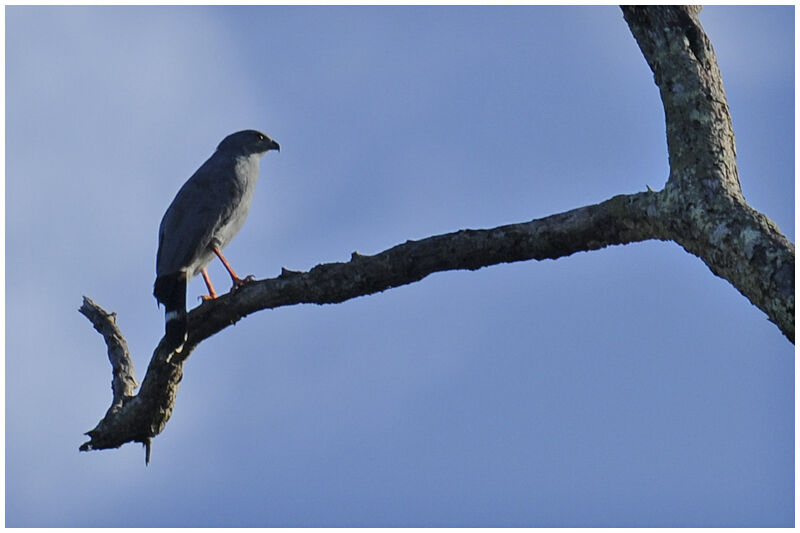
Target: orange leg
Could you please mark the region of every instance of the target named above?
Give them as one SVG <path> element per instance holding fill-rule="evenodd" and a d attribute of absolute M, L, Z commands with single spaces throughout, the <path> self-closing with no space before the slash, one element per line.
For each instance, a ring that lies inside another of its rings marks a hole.
<path fill-rule="evenodd" d="M 248 276 L 247 278 L 243 279 L 239 278 L 218 247 L 214 246 L 212 249 L 213 251 L 219 258 L 230 275 L 233 282 L 233 288 L 235 289 L 240 287 L 246 284 L 247 282 L 252 280 L 252 276 Z"/>
<path fill-rule="evenodd" d="M 202 276 L 205 283 L 209 292 L 209 296 L 200 296 L 204 300 L 208 300 L 217 298 L 217 295 L 214 289 L 210 279 L 205 268 L 204 267 L 201 271 Z"/>

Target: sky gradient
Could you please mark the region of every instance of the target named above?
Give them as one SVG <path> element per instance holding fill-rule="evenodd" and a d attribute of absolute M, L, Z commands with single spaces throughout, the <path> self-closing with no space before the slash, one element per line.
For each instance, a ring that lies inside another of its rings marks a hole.
<path fill-rule="evenodd" d="M 735 289 L 674 243 L 646 242 L 562 258 L 433 275 L 417 283 L 335 305 L 305 305 L 256 313 L 201 344 L 187 363 L 172 420 L 154 442 L 150 467 L 140 446 L 80 454 L 78 448 L 110 404 L 110 369 L 101 338 L 77 311 L 84 294 L 114 313 L 130 345 L 140 380 L 163 330 L 163 313 L 152 296 L 158 223 L 180 186 L 230 132 L 254 127 L 281 143 L 281 152 L 265 155 L 250 217 L 225 254 L 241 276 L 276 277 L 282 267 L 298 271 L 440 233 L 525 221 L 664 184 L 668 173 L 663 110 L 653 78 L 617 7 L 349 7 L 6 7 L 6 526 L 792 526 L 794 519 L 794 347 Z M 700 17 L 718 56 L 733 119 L 742 189 L 749 204 L 769 216 L 794 243 L 794 7 L 706 7 Z M 217 261 L 209 270 L 220 292 L 230 283 Z M 199 277 L 189 285 L 188 304 L 194 308 L 204 287 Z"/>

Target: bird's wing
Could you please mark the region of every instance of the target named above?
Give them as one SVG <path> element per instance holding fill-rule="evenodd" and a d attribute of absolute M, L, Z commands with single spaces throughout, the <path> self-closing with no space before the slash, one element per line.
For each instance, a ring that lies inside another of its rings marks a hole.
<path fill-rule="evenodd" d="M 237 189 L 235 181 L 232 177 L 233 168 L 218 161 L 212 156 L 182 187 L 167 210 L 162 220 L 159 232 L 159 247 L 157 255 L 157 274 L 161 275 L 196 266 L 203 257 L 210 257 L 209 246 L 217 231 L 230 217 L 231 212 L 236 204 Z"/>

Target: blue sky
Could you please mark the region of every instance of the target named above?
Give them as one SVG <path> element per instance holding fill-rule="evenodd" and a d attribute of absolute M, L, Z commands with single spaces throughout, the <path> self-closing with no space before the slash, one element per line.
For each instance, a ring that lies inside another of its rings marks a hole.
<path fill-rule="evenodd" d="M 175 193 L 225 135 L 243 128 L 259 128 L 280 142 L 282 151 L 265 156 L 250 218 L 225 253 L 239 273 L 272 278 L 284 267 L 298 271 L 439 233 L 525 221 L 650 187 L 662 188 L 668 172 L 662 107 L 652 76 L 617 7 L 394 8 L 272 7 L 7 7 L 6 16 L 6 525 L 10 526 L 791 526 L 794 518 L 794 348 L 745 297 L 674 243 L 650 242 L 560 258 L 433 275 L 419 283 L 337 305 L 292 307 L 257 313 L 203 343 L 188 361 L 173 417 L 155 442 L 149 468 L 138 445 L 87 454 L 76 450 L 110 403 L 110 370 L 102 340 L 77 310 L 84 294 L 115 313 L 131 348 L 140 380 L 163 329 L 163 314 L 152 296 L 158 222 Z M 706 7 L 700 16 L 717 52 L 733 117 L 743 194 L 794 242 L 794 8 Z M 209 272 L 220 290 L 229 287 L 223 268 L 215 262 Z M 204 285 L 198 278 L 190 283 L 188 303 L 194 307 Z"/>

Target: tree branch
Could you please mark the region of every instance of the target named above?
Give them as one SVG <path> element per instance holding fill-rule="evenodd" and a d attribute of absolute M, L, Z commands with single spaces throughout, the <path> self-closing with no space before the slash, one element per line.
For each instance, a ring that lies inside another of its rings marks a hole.
<path fill-rule="evenodd" d="M 700 9 L 693 6 L 626 6 L 621 8 L 628 24 L 654 74 L 665 110 L 670 173 L 665 189 L 664 216 L 671 220 L 668 230 L 669 237 L 691 253 L 700 257 L 715 274 L 726 279 L 755 305 L 764 311 L 790 341 L 794 342 L 794 246 L 769 218 L 747 205 L 741 191 L 735 157 L 736 150 L 731 118 L 714 50 L 697 17 Z"/>
<path fill-rule="evenodd" d="M 453 270 L 474 270 L 495 264 L 529 260 L 553 259 L 617 244 L 623 244 L 661 237 L 661 222 L 656 216 L 659 194 L 652 192 L 643 192 L 638 194 L 617 196 L 599 204 L 583 207 L 533 221 L 479 230 L 464 230 L 404 243 L 372 256 L 353 253 L 350 262 L 318 265 L 306 273 L 285 271 L 279 278 L 254 282 L 235 293 L 201 305 L 189 315 L 189 346 L 195 344 L 241 318 L 256 311 L 301 303 L 336 303 L 418 281 L 432 273 Z"/>
<path fill-rule="evenodd" d="M 117 448 L 127 442 L 144 442 L 149 457 L 151 439 L 162 431 L 171 415 L 185 361 L 200 342 L 253 312 L 302 303 L 336 303 L 418 281 L 432 273 L 460 269 L 474 270 L 499 263 L 562 258 L 577 252 L 652 239 L 673 240 L 703 260 L 715 274 L 724 278 L 767 314 L 789 340 L 794 341 L 794 246 L 767 217 L 748 206 L 741 193 L 735 159 L 735 144 L 727 102 L 713 49 L 697 19 L 698 8 L 682 6 L 661 7 L 622 7 L 624 16 L 654 74 L 665 107 L 670 174 L 664 190 L 616 196 L 601 203 L 526 222 L 479 230 L 464 230 L 404 243 L 369 257 L 354 252 L 349 262 L 318 265 L 308 272 L 283 271 L 278 278 L 251 282 L 238 290 L 203 303 L 188 314 L 189 337 L 180 353 L 168 353 L 162 341 L 154 352 L 139 393 L 134 396 L 135 377 L 125 341 L 114 322 L 114 318 L 86 297 L 81 309 L 107 341 L 113 377 L 113 404 L 80 450 Z"/>
<path fill-rule="evenodd" d="M 349 262 L 318 265 L 308 272 L 285 271 L 277 278 L 252 282 L 235 291 L 204 302 L 188 314 L 189 336 L 180 354 L 165 351 L 163 340 L 156 349 L 138 395 L 132 396 L 126 391 L 118 408 L 111 409 L 97 427 L 87 433 L 91 439 L 80 447 L 82 451 L 115 448 L 127 442 L 143 442 L 149 447 L 150 440 L 162 431 L 171 415 L 184 363 L 199 343 L 249 314 L 260 310 L 304 303 L 336 303 L 418 281 L 435 272 L 460 269 L 474 270 L 495 264 L 528 260 L 556 259 L 573 253 L 661 237 L 661 223 L 657 216 L 659 193 L 644 192 L 617 196 L 604 202 L 536 220 L 481 230 L 465 230 L 404 243 L 372 256 L 365 256 L 354 252 Z M 93 303 L 101 316 L 111 316 Z"/>

